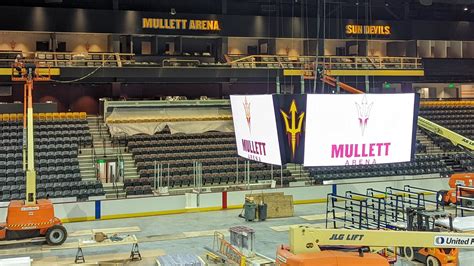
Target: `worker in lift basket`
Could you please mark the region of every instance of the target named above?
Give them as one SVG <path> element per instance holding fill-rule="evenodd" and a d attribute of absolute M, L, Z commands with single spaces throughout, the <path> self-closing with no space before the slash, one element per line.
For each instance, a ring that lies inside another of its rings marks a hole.
<path fill-rule="evenodd" d="M 17 54 L 17 55 L 14 61 L 14 65 L 15 69 L 18 73 L 18 76 L 21 77 L 22 75 L 21 70 L 22 72 L 23 65 L 22 58 L 21 54 Z"/>

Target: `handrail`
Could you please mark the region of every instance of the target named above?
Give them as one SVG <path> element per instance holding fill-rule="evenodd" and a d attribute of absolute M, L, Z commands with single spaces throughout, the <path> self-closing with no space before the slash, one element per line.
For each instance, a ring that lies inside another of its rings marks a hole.
<path fill-rule="evenodd" d="M 232 115 L 217 115 L 215 116 L 197 116 L 191 117 L 193 116 L 183 117 L 168 117 L 158 118 L 144 117 L 140 118 L 132 117 L 124 119 L 122 118 L 115 119 L 110 117 L 106 119 L 106 122 L 111 124 L 130 123 L 141 123 L 164 122 L 168 122 L 173 121 L 171 122 L 194 121 L 213 121 L 232 120 Z"/>
<path fill-rule="evenodd" d="M 353 69 L 423 69 L 421 58 L 415 57 L 401 57 L 355 56 L 297 56 L 275 55 L 248 55 L 226 63 L 232 67 L 256 68 L 260 67 L 275 68 L 284 68 L 297 69 L 314 70 L 316 64 L 323 66 L 327 69 L 345 69 L 343 68 Z"/>
<path fill-rule="evenodd" d="M 323 56 L 312 56 L 300 55 L 296 56 L 280 55 L 249 55 L 242 57 L 235 60 L 231 61 L 231 63 L 247 60 L 253 58 L 286 58 L 291 61 L 303 61 L 300 59 L 309 59 L 305 61 L 311 61 L 317 58 L 320 59 L 324 59 L 328 60 L 335 59 L 354 59 L 353 62 L 357 59 L 370 58 L 374 59 L 397 60 L 402 60 L 406 61 L 411 60 L 422 60 L 418 57 L 400 57 L 378 56 L 335 56 L 331 55 Z M 232 55 L 229 56 L 232 57 Z"/>
<path fill-rule="evenodd" d="M 22 55 L 22 61 L 34 62 L 39 66 L 43 66 L 45 65 L 59 67 L 57 66 L 63 67 L 76 66 L 79 64 L 84 64 L 80 67 L 87 67 L 108 66 L 121 67 L 123 62 L 121 61 L 127 61 L 134 62 L 133 57 L 136 55 L 132 53 L 111 53 L 107 52 L 91 53 L 87 52 L 85 53 L 63 52 L 40 52 L 0 51 L 0 55 L 13 55 L 8 58 L 0 58 L 0 62 L 9 62 L 14 63 L 17 54 Z M 115 63 L 115 65 L 111 64 L 109 63 Z M 93 63 L 90 65 L 87 63 Z"/>
<path fill-rule="evenodd" d="M 172 65 L 166 65 L 166 63 L 179 63 L 192 64 L 196 64 L 191 66 L 195 67 L 193 66 L 198 66 L 201 64 L 200 60 L 182 59 L 174 59 L 170 58 L 172 59 L 166 59 L 162 60 L 162 66 L 165 67 L 175 67 Z M 182 65 L 181 65 L 178 67 L 186 67 Z"/>
<path fill-rule="evenodd" d="M 98 179 L 99 178 L 98 173 L 99 170 L 97 166 L 97 157 L 94 146 L 92 144 L 92 157 L 91 155 L 92 163 L 93 167 L 94 167 L 96 179 Z"/>
<path fill-rule="evenodd" d="M 461 107 L 462 106 L 474 106 L 474 101 L 472 100 L 466 100 L 452 99 L 454 100 L 429 101 L 421 101 L 420 104 L 422 106 L 428 107 L 447 106 Z"/>

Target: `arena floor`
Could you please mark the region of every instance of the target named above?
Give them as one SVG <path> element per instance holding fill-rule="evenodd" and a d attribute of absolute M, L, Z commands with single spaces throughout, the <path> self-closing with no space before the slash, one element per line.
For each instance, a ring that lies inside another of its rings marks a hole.
<path fill-rule="evenodd" d="M 129 263 L 132 265 L 153 265 L 153 258 L 163 254 L 193 253 L 199 255 L 203 255 L 205 246 L 212 247 L 212 235 L 215 230 L 225 231 L 230 227 L 238 225 L 246 225 L 256 229 L 256 251 L 274 259 L 276 248 L 279 244 L 288 243 L 288 236 L 287 225 L 303 224 L 307 223 L 324 225 L 324 218 L 325 204 L 295 205 L 295 216 L 290 218 L 271 219 L 264 222 L 246 222 L 238 217 L 240 210 L 217 211 L 136 218 L 74 223 L 66 224 L 68 231 L 72 232 L 94 228 L 109 228 L 139 226 L 142 231 L 135 233 L 138 238 L 140 250 L 145 259 L 140 262 Z M 5 246 L 1 248 L 0 253 L 2 258 L 22 256 L 32 256 L 35 265 L 64 265 L 74 263 L 76 249 L 43 250 L 39 245 L 27 245 L 29 246 L 16 247 L 8 249 Z M 83 250 L 86 262 L 91 263 L 99 260 L 124 259 L 129 256 L 131 247 L 130 245 L 102 248 L 88 248 Z M 474 250 L 462 250 L 460 257 L 461 265 L 471 265 L 474 260 Z M 77 242 L 78 237 L 69 237 L 64 247 L 69 243 Z M 395 265 L 414 265 L 408 262 L 400 261 Z"/>

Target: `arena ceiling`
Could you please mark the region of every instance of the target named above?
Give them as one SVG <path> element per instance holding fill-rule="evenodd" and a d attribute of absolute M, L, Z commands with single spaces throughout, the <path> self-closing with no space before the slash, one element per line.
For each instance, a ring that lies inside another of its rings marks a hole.
<path fill-rule="evenodd" d="M 25 6 L 34 6 L 66 8 L 107 9 L 169 12 L 173 9 L 178 13 L 220 14 L 247 15 L 278 16 L 315 17 L 319 15 L 332 18 L 371 19 L 403 20 L 408 19 L 470 21 L 474 21 L 474 0 L 201 0 L 197 1 L 181 0 L 16 0 L 2 0 L 2 5 Z M 323 3 L 326 3 L 326 9 L 323 8 Z"/>

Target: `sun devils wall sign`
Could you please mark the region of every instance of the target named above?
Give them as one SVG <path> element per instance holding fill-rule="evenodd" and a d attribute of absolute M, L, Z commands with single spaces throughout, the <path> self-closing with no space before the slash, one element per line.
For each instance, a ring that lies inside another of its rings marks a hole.
<path fill-rule="evenodd" d="M 298 115 L 298 108 L 294 99 L 293 99 L 291 103 L 290 108 L 288 113 L 281 109 L 280 110 L 284 123 L 285 127 L 285 131 L 288 139 L 288 143 L 291 149 L 292 159 L 296 158 L 295 157 L 296 150 L 299 145 L 300 141 L 300 137 L 302 133 L 303 122 L 304 120 L 305 112 L 300 112 Z"/>

